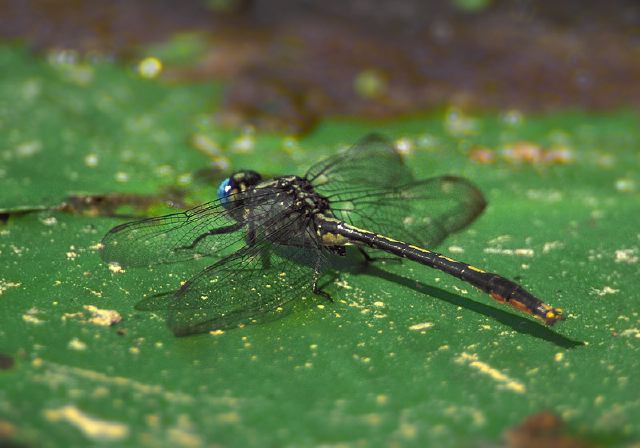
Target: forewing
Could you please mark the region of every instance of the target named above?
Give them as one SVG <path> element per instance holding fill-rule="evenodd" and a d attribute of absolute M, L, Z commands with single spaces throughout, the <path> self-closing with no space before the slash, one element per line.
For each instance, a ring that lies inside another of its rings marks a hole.
<path fill-rule="evenodd" d="M 168 323 L 175 334 L 180 336 L 227 328 L 277 313 L 279 308 L 311 291 L 312 282 L 314 271 L 322 269 L 326 263 L 325 255 L 312 234 L 308 233 L 299 246 L 284 246 L 274 243 L 267 238 L 260 239 L 254 246 L 248 246 L 207 268 L 192 278 L 173 294 L 154 297 L 144 300 L 137 309 L 152 310 L 169 310 Z M 268 237 L 277 240 L 286 229 L 279 228 Z"/>
<path fill-rule="evenodd" d="M 248 206 L 242 195 L 231 196 L 226 207 L 218 200 L 207 203 L 183 212 L 122 224 L 111 229 L 103 239 L 101 253 L 102 259 L 108 263 L 117 263 L 125 267 L 147 266 L 159 264 L 179 262 L 210 255 L 224 256 L 224 250 L 243 242 L 246 234 L 246 224 L 242 219 L 238 220 L 233 217 L 243 216 L 242 211 Z M 275 196 L 272 191 L 266 189 L 252 196 L 252 205 L 261 204 L 266 210 Z M 207 232 L 211 235 L 203 237 Z"/>
<path fill-rule="evenodd" d="M 483 211 L 486 203 L 480 190 L 464 178 L 452 176 L 442 176 L 393 187 L 364 191 L 349 189 L 329 197 L 332 209 L 336 217 L 350 224 L 412 244 L 427 248 L 436 246 L 449 235 L 462 229 L 468 225 Z"/>
<path fill-rule="evenodd" d="M 376 134 L 372 134 L 365 137 L 346 151 L 326 159 L 311 167 L 305 177 L 313 183 L 316 191 L 322 195 L 327 196 L 346 190 L 365 191 L 388 188 L 399 183 L 409 183 L 413 178 L 411 172 L 404 164 L 401 156 L 390 142 L 385 138 Z"/>
<path fill-rule="evenodd" d="M 327 198 L 337 218 L 359 227 L 416 245 L 432 247 L 440 243 L 450 234 L 460 230 L 472 222 L 482 211 L 486 204 L 482 194 L 473 184 L 463 178 L 448 176 L 416 181 L 393 145 L 383 137 L 373 134 L 364 138 L 345 152 L 326 159 L 313 166 L 305 176 L 314 184 L 316 191 Z"/>

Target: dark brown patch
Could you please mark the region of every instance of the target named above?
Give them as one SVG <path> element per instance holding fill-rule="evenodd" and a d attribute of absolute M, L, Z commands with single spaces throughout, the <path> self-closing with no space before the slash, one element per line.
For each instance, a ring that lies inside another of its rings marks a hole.
<path fill-rule="evenodd" d="M 568 434 L 564 422 L 556 415 L 550 412 L 542 412 L 526 418 L 521 424 L 507 430 L 505 434 L 505 446 L 508 448 L 536 448 L 543 447 L 566 448 L 593 448 L 597 446 Z"/>
<path fill-rule="evenodd" d="M 229 81 L 220 120 L 233 125 L 250 123 L 263 127 L 303 132 L 325 117 L 348 115 L 382 118 L 449 105 L 476 110 L 515 110 L 543 112 L 565 108 L 600 110 L 640 106 L 640 48 L 637 44 L 640 4 L 634 0 L 566 0 L 562 2 L 535 1 L 495 1 L 479 12 L 462 11 L 451 0 L 381 2 L 373 0 L 348 0 L 341 2 L 301 2 L 293 0 L 236 0 L 231 10 L 215 11 L 206 7 L 207 2 L 185 2 L 101 1 L 4 0 L 0 2 L 0 37 L 21 37 L 39 48 L 72 48 L 130 56 L 138 53 L 141 44 L 165 40 L 178 31 L 197 31 L 207 34 L 209 49 L 200 60 L 188 67 L 167 67 L 165 75 L 179 80 L 222 79 Z M 353 86 L 363 73 L 374 73 L 375 94 L 360 91 Z"/>
<path fill-rule="evenodd" d="M 172 191 L 168 191 L 162 194 L 154 195 L 128 194 L 126 193 L 114 193 L 98 195 L 74 195 L 69 197 L 61 204 L 55 208 L 60 211 L 87 216 L 118 216 L 117 209 L 123 206 L 131 206 L 137 211 L 143 211 L 150 206 L 163 202 L 170 202 L 179 207 L 184 206 L 183 199 L 184 192 Z"/>
<path fill-rule="evenodd" d="M 12 356 L 2 353 L 0 353 L 0 370 L 7 370 L 11 369 L 14 365 L 15 364 L 15 360 Z"/>
<path fill-rule="evenodd" d="M 115 193 L 88 195 L 71 195 L 58 205 L 46 206 L 39 206 L 28 208 L 4 209 L 0 213 L 0 223 L 6 223 L 9 218 L 43 211 L 57 211 L 77 215 L 93 217 L 102 216 L 125 218 L 144 218 L 149 207 L 164 203 L 176 208 L 188 208 L 191 204 L 186 204 L 184 198 L 186 191 L 179 189 L 166 189 L 163 193 L 147 195 L 128 193 Z M 135 214 L 123 214 L 118 212 L 119 207 L 130 207 L 134 210 Z"/>

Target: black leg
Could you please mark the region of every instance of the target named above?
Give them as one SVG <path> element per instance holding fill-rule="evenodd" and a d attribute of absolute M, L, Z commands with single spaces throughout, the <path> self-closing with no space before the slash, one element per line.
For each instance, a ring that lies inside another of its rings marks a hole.
<path fill-rule="evenodd" d="M 362 255 L 364 259 L 365 264 L 369 264 L 369 263 L 373 262 L 374 259 L 362 248 L 358 246 L 358 250 Z"/>
<path fill-rule="evenodd" d="M 250 247 L 255 245 L 256 241 L 255 226 L 251 223 L 249 223 L 246 239 L 247 245 Z"/>
<path fill-rule="evenodd" d="M 231 225 L 210 230 L 202 234 L 197 237 L 188 245 L 180 246 L 175 248 L 174 251 L 183 250 L 187 250 L 194 249 L 197 244 L 201 241 L 209 236 L 213 235 L 230 233 L 241 229 L 245 224 L 239 222 Z"/>
<path fill-rule="evenodd" d="M 374 262 L 381 261 L 389 261 L 396 262 L 401 264 L 402 260 L 400 258 L 396 257 L 371 257 L 362 247 L 358 247 L 358 251 L 363 255 L 364 260 L 364 264 L 367 265 Z"/>
<path fill-rule="evenodd" d="M 272 266 L 271 265 L 270 253 L 268 249 L 263 247 L 264 248 L 260 248 L 260 254 L 262 266 L 263 271 L 264 270 L 268 269 Z"/>
<path fill-rule="evenodd" d="M 323 297 L 330 302 L 334 302 L 333 301 L 330 295 L 320 287 L 318 285 L 318 281 L 321 275 L 320 270 L 320 263 L 322 259 L 318 258 L 314 267 L 314 270 L 312 282 L 312 290 L 314 294 L 318 295 Z"/>
<path fill-rule="evenodd" d="M 312 290 L 314 294 L 318 295 L 333 303 L 333 300 L 331 296 L 325 291 L 317 285 L 317 280 L 318 279 L 314 278 L 312 286 Z"/>

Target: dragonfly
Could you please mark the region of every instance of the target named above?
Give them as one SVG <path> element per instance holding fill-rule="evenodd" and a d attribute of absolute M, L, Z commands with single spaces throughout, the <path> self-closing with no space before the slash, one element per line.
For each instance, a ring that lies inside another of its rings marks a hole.
<path fill-rule="evenodd" d="M 487 204 L 482 193 L 473 183 L 462 177 L 448 175 L 416 180 L 395 146 L 384 137 L 373 134 L 365 137 L 349 148 L 315 164 L 302 176 L 291 175 L 264 179 L 259 173 L 249 170 L 236 172 L 220 183 L 215 200 L 185 211 L 123 224 L 112 228 L 102 240 L 101 257 L 105 262 L 123 267 L 142 267 L 204 259 L 208 265 L 176 290 L 149 297 L 139 304 L 138 309 L 166 311 L 168 324 L 175 335 L 182 336 L 231 328 L 277 311 L 310 292 L 330 297 L 319 285 L 319 278 L 335 264 L 331 260 L 345 256 L 347 247 L 354 246 L 369 260 L 373 260 L 368 251 L 380 251 L 439 270 L 474 286 L 497 300 L 531 316 L 550 326 L 564 319 L 564 312 L 545 303 L 513 281 L 431 250 L 451 234 L 465 228 L 479 216 Z"/>

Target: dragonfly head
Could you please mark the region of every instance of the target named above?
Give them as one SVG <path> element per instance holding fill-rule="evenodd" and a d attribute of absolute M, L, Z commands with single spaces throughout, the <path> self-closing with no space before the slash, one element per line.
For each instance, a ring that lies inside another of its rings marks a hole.
<path fill-rule="evenodd" d="M 235 173 L 228 178 L 222 181 L 218 188 L 217 195 L 218 199 L 224 204 L 228 202 L 230 196 L 243 192 L 257 185 L 262 180 L 261 175 L 254 171 L 247 170 L 238 172 Z"/>

